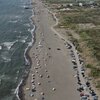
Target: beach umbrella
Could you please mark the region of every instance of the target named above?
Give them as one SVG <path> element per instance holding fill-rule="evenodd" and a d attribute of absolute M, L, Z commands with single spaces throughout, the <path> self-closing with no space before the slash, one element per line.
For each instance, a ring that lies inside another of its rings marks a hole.
<path fill-rule="evenodd" d="M 41 83 L 38 83 L 38 85 L 41 85 Z"/>
<path fill-rule="evenodd" d="M 50 78 L 49 74 L 48 76 L 47 74 L 47 78 Z"/>
<path fill-rule="evenodd" d="M 54 91 L 57 89 L 53 88 L 51 89 Z"/>
<path fill-rule="evenodd" d="M 42 95 L 44 95 L 44 92 L 39 93 Z"/>
<path fill-rule="evenodd" d="M 43 76 L 43 75 L 39 75 L 41 79 Z"/>

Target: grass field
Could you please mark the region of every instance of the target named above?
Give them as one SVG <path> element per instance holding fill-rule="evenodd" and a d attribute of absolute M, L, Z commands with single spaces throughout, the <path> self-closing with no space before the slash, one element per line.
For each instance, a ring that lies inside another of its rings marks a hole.
<path fill-rule="evenodd" d="M 99 19 L 100 13 L 100 9 L 98 8 L 96 9 L 91 9 L 85 10 L 87 9 L 83 10 L 85 9 L 72 10 L 74 11 L 61 12 L 61 17 L 62 15 L 61 20 L 60 26 L 61 25 L 63 25 L 67 27 L 72 28 L 70 26 L 72 25 L 77 26 L 77 24 L 82 24 L 93 23 L 95 25 L 100 25 L 100 17 Z"/>

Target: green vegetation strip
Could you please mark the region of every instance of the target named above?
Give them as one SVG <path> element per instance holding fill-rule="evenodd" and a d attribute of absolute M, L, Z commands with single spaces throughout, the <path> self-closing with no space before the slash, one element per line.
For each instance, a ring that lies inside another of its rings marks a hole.
<path fill-rule="evenodd" d="M 83 30 L 79 31 L 79 33 L 84 40 L 85 41 L 87 41 L 87 44 L 90 49 L 91 47 L 92 52 L 93 50 L 93 54 L 98 60 L 99 62 L 100 58 L 100 29 L 86 29 L 88 30 Z"/>

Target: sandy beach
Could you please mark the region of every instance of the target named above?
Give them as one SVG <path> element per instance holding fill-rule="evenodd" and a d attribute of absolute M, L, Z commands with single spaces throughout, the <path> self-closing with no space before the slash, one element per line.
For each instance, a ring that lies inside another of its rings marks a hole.
<path fill-rule="evenodd" d="M 35 44 L 34 44 L 29 52 L 29 55 L 32 61 L 32 63 L 29 75 L 23 90 L 24 92 L 24 94 L 25 100 L 80 100 L 80 98 L 79 94 L 77 90 L 77 79 L 74 77 L 75 73 L 73 69 L 73 65 L 71 61 L 72 59 L 70 55 L 69 51 L 66 47 L 63 40 L 53 31 L 52 32 L 52 28 L 51 28 L 55 23 L 54 19 L 53 19 L 51 14 L 49 13 L 47 8 L 45 8 L 43 3 L 39 0 L 33 0 L 33 3 L 35 3 L 33 7 L 34 7 L 34 14 L 33 20 L 36 26 L 35 35 L 36 33 L 35 40 L 36 38 Z"/>

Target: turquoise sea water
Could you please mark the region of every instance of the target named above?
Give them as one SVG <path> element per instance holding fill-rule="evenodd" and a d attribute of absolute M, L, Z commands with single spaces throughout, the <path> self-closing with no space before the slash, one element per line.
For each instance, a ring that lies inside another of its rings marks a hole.
<path fill-rule="evenodd" d="M 24 54 L 25 50 L 31 41 L 32 40 L 32 36 L 30 30 L 31 30 L 33 26 L 32 26 L 30 21 L 29 18 L 30 17 L 32 13 L 32 9 L 25 9 L 24 7 L 25 5 L 30 6 L 30 0 L 0 0 L 0 100 L 15 100 L 15 96 L 14 92 L 17 86 L 21 79 L 23 72 L 24 74 L 25 66 L 25 61 Z"/>

